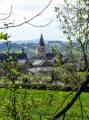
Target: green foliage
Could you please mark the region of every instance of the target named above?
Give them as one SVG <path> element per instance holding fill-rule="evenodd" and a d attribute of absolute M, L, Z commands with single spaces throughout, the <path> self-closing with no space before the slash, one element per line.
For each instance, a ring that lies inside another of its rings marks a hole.
<path fill-rule="evenodd" d="M 68 86 L 68 82 L 69 83 L 75 88 L 76 85 L 76 89 L 80 89 L 79 93 L 80 92 L 84 91 L 82 90 L 87 90 L 88 92 L 88 87 L 87 87 L 89 79 L 89 65 L 88 61 L 87 56 L 89 53 L 89 33 L 89 0 L 77 0 L 79 1 L 72 0 L 70 1 L 64 0 L 64 7 L 60 7 L 60 9 L 57 9 L 57 6 L 56 9 L 57 15 L 56 15 L 59 22 L 59 26 L 63 29 L 64 36 L 65 35 L 69 42 L 69 46 L 68 44 L 67 47 L 69 54 L 68 64 L 61 65 L 67 72 L 64 73 L 62 77 L 59 77 L 66 82 Z M 80 97 L 80 95 L 74 97 L 71 102 L 68 101 L 68 106 L 66 106 L 63 110 L 65 111 L 58 112 L 58 114 L 53 118 L 60 118 L 61 115 L 63 115 L 63 119 L 66 119 L 66 115 L 71 107 L 70 106 L 71 103 L 72 108 L 73 106 L 75 101 L 79 98 L 80 106 L 81 106 L 81 110 L 82 120 L 88 118 L 84 118 L 83 113 L 84 105 L 83 107 L 83 102 L 81 102 Z M 79 73 L 77 73 L 76 68 L 81 68 L 78 70 L 80 70 L 86 71 L 86 73 L 83 77 L 83 75 L 79 75 Z M 78 119 L 77 112 L 76 110 L 74 113 L 74 110 L 69 113 L 74 114 L 76 114 L 76 119 Z M 73 54 L 73 49 L 76 53 L 77 57 L 74 55 Z M 69 88 L 67 89 L 70 89 L 70 85 Z M 84 87 L 81 86 L 85 85 L 84 86 Z M 86 82 L 87 84 L 84 83 Z M 73 101 L 74 99 L 74 103 Z M 77 110 L 77 107 L 76 108 Z"/>
<path fill-rule="evenodd" d="M 38 93 L 38 91 L 34 91 L 30 89 L 28 91 L 27 86 L 27 82 L 28 84 L 29 80 L 28 76 L 22 76 L 22 80 L 25 85 L 23 90 L 21 85 L 18 87 L 16 83 L 18 79 L 21 75 L 18 71 L 19 66 L 17 64 L 17 58 L 15 59 L 16 61 L 14 62 L 12 57 L 9 54 L 11 48 L 10 41 L 7 41 L 9 37 L 7 33 L 6 34 L 0 33 L 0 40 L 5 40 L 4 44 L 5 43 L 8 49 L 7 53 L 6 54 L 8 58 L 5 62 L 4 60 L 2 65 L 3 65 L 7 79 L 9 85 L 5 87 L 7 87 L 6 91 L 3 90 L 1 93 L 0 91 L 1 96 L 0 109 L 0 119 L 11 120 L 9 119 L 16 120 L 21 120 L 38 119 L 43 120 L 50 119 L 55 115 L 55 111 L 57 112 L 56 113 L 60 111 L 67 105 L 68 105 L 75 94 L 73 87 L 77 85 L 79 85 L 75 88 L 78 89 L 80 86 L 82 82 L 80 82 L 75 69 L 74 66 L 64 66 L 60 64 L 60 71 L 61 71 L 65 72 L 62 74 L 58 71 L 57 70 L 58 74 L 52 72 L 52 82 L 56 81 L 57 83 L 58 79 L 60 83 L 66 83 L 66 86 L 64 90 L 71 90 L 70 94 L 66 92 L 50 91 L 42 91 Z M 89 51 L 87 51 L 88 35 L 88 21 L 85 16 L 88 16 L 88 12 L 85 6 L 87 6 L 88 5 L 86 1 L 84 0 L 82 2 L 78 1 L 76 6 L 72 8 L 69 6 L 72 4 L 68 4 L 66 0 L 64 0 L 66 7 L 65 5 L 66 10 L 70 10 L 71 8 L 71 11 L 64 12 L 59 9 L 59 7 L 55 7 L 55 11 L 59 14 L 56 16 L 61 24 L 60 25 L 62 24 L 63 33 L 66 35 L 68 40 L 69 40 L 69 46 L 68 44 L 67 48 L 69 51 L 70 60 L 69 61 L 70 63 L 74 63 L 76 62 L 75 58 L 72 53 L 72 50 L 70 50 L 72 44 L 72 49 L 76 51 L 81 51 L 82 49 L 82 52 L 85 58 L 87 57 L 86 56 Z M 88 110 L 89 103 L 85 102 L 85 109 L 82 113 L 82 105 L 80 100 L 80 98 L 78 102 L 78 99 L 72 107 L 66 114 L 65 119 L 71 119 L 73 118 L 69 118 L 70 114 L 76 119 L 74 115 L 78 116 L 78 115 L 82 114 L 80 118 L 80 119 L 84 117 L 83 116 L 84 114 L 85 118 L 88 118 L 89 108 Z M 33 79 L 34 79 L 33 83 L 36 82 L 42 82 L 42 76 L 34 76 Z M 55 55 L 58 53 L 56 49 L 56 45 L 55 47 L 51 47 Z M 84 65 L 86 63 L 87 66 L 87 62 L 86 59 L 81 63 Z M 74 9 L 77 5 L 81 7 L 75 11 L 77 9 Z M 73 42 L 74 42 L 74 39 L 78 45 L 75 46 Z M 9 24 L 5 23 L 4 26 L 8 27 L 10 23 Z M 57 58 L 57 62 L 60 62 L 59 58 L 58 60 Z M 54 85 L 52 84 L 48 84 L 48 86 Z M 86 92 L 82 95 L 86 96 Z M 85 100 L 85 97 L 82 97 L 83 100 Z M 4 97 L 3 95 L 3 91 L 4 91 Z M 20 54 L 22 53 L 18 53 L 18 55 Z M 60 50 L 59 53 L 60 55 Z"/>
<path fill-rule="evenodd" d="M 10 37 L 10 35 L 9 37 L 7 33 L 4 34 L 3 32 L 1 33 L 0 34 L 0 40 L 3 40 L 1 39 L 6 40 Z M 7 42 L 6 44 L 8 44 Z"/>
<path fill-rule="evenodd" d="M 66 0 L 63 1 L 66 3 Z"/>
<path fill-rule="evenodd" d="M 17 107 L 16 105 L 17 109 L 17 118 L 16 120 L 24 119 L 25 120 L 30 119 L 39 120 L 41 118 L 43 120 L 51 119 L 55 112 L 59 107 L 62 103 L 64 99 L 70 92 L 55 91 L 43 90 L 33 90 L 27 89 L 26 104 L 25 103 L 26 109 L 24 109 L 24 103 L 22 102 L 26 102 L 24 100 L 24 91 L 26 90 L 24 89 L 18 89 L 18 91 L 19 93 L 23 93 L 23 94 L 17 94 L 17 103 L 16 101 Z M 5 96 L 6 90 L 6 89 L 0 89 L 0 118 L 3 119 L 3 116 L 5 120 L 11 119 L 15 120 L 14 119 L 10 113 L 7 117 L 8 111 L 6 109 L 7 105 L 8 107 L 9 102 L 8 97 L 9 99 L 10 92 L 11 91 L 7 89 L 7 94 Z M 71 115 L 75 116 L 75 112 L 76 114 L 77 115 L 81 115 L 81 110 L 79 100 L 77 100 L 73 107 L 68 111 L 67 115 Z M 85 106 L 84 110 L 87 112 L 85 112 L 83 111 L 85 117 L 86 117 L 89 111 L 89 107 L 88 109 L 89 104 L 88 97 L 89 99 L 88 93 L 81 93 L 83 94 L 79 97 L 81 97 L 81 101 L 83 101 L 83 106 Z M 67 101 L 71 101 L 70 100 L 75 94 L 75 92 L 64 102 L 63 107 L 67 104 Z M 11 113 L 13 113 L 13 108 L 10 106 L 9 108 Z M 70 120 L 76 119 L 76 117 L 71 117 Z M 77 119 L 77 120 L 81 120 L 81 117 Z M 4 99 L 4 100 L 1 99 L 3 95 Z M 68 118 L 70 116 L 67 116 L 67 120 Z M 61 109 L 62 109 L 61 107 L 58 111 Z M 87 120 L 87 118 L 84 119 Z"/>
<path fill-rule="evenodd" d="M 11 49 L 11 45 L 9 45 L 10 41 L 8 41 L 8 39 L 10 36 L 9 37 L 7 33 L 5 34 L 1 33 L 0 36 L 1 34 L 0 38 L 5 40 L 4 44 L 5 43 L 6 44 L 8 51 L 7 53 L 5 53 L 7 56 L 8 57 L 6 61 L 4 60 L 2 65 L 3 65 L 5 72 L 5 76 L 7 77 L 8 81 L 7 81 L 9 84 L 9 86 L 7 86 L 10 90 L 10 94 L 5 107 L 7 108 L 5 109 L 9 112 L 5 113 L 7 114 L 7 117 L 3 117 L 3 118 L 8 119 L 10 119 L 10 117 L 15 120 L 17 120 L 17 107 L 16 109 L 17 96 L 16 91 L 18 88 L 16 85 L 16 81 L 19 75 L 20 76 L 21 75 L 18 71 L 19 66 L 17 65 L 17 61 L 14 62 L 12 56 L 9 55 L 9 51 Z M 16 58 L 15 60 L 17 60 Z M 9 103 L 8 101 L 9 99 Z M 26 96 L 26 93 L 25 94 Z"/>
<path fill-rule="evenodd" d="M 52 46 L 52 50 L 55 56 L 57 54 L 57 50 L 53 47 Z"/>
<path fill-rule="evenodd" d="M 28 83 L 29 81 L 29 75 L 22 75 L 20 78 L 20 80 L 24 83 Z"/>
<path fill-rule="evenodd" d="M 85 49 L 85 53 L 89 54 L 88 53 L 88 51 L 87 50 L 89 49 L 87 49 L 88 47 L 87 42 L 88 44 L 88 31 L 89 33 L 88 28 L 88 12 L 87 8 L 88 10 L 87 5 L 88 1 L 87 0 L 85 1 L 81 0 L 83 1 L 79 1 L 75 2 L 74 1 L 76 8 L 75 6 L 75 8 L 71 6 L 72 2 L 73 4 L 73 1 L 70 1 L 71 4 L 68 3 L 68 1 L 64 0 L 65 3 L 64 12 L 62 8 L 61 10 L 61 6 L 60 9 L 58 9 L 59 7 L 60 6 L 56 7 L 55 6 L 55 11 L 58 13 L 57 18 L 60 19 L 60 26 L 62 26 L 61 28 L 63 29 L 63 33 L 67 36 L 68 41 L 69 39 L 69 43 L 72 47 L 73 50 L 73 46 L 76 51 L 80 51 L 81 49 L 82 54 Z M 73 42 L 77 43 L 74 46 Z M 86 46 L 84 50 L 83 51 L 84 46 Z M 78 5 L 79 8 L 77 8 Z M 79 48 L 80 46 L 80 50 Z M 70 49 L 69 47 L 68 49 Z M 77 44 L 79 45 L 76 45 Z"/>

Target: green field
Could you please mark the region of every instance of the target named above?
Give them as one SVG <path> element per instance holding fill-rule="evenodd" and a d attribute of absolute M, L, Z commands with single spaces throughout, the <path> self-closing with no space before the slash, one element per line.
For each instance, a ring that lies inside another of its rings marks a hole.
<path fill-rule="evenodd" d="M 58 109 L 58 112 L 69 102 L 76 93 L 74 91 L 71 96 L 66 99 L 64 103 L 63 101 L 66 96 L 71 92 L 56 91 L 44 90 L 36 90 L 26 89 L 26 92 L 25 89 L 18 89 L 16 95 L 16 104 L 17 112 L 19 117 L 18 120 L 22 120 L 23 114 L 27 115 L 25 116 L 31 119 L 29 120 L 47 120 L 51 118 L 53 118 L 52 117 L 56 111 Z M 7 116 L 7 113 L 10 117 L 10 113 L 12 110 L 10 107 L 10 94 L 13 94 L 13 92 L 10 93 L 10 90 L 4 88 L 0 88 L 0 120 L 8 120 L 6 116 Z M 78 99 L 68 112 L 66 114 L 66 120 L 80 120 L 82 119 L 81 114 L 81 105 Z M 82 104 L 83 109 L 82 110 L 84 118 L 84 120 L 88 120 L 87 116 L 89 116 L 89 93 L 87 92 L 83 92 L 80 97 Z M 59 108 L 62 103 L 63 102 L 63 105 L 59 110 L 58 107 Z M 8 104 L 9 105 L 9 114 L 8 111 Z M 12 117 L 10 120 L 14 120 Z M 61 120 L 62 118 L 58 119 Z M 26 94 L 23 93 L 27 92 L 26 93 Z M 24 107 L 25 104 L 25 109 Z M 79 117 L 76 117 L 77 116 Z M 11 109 L 11 111 L 10 110 Z"/>

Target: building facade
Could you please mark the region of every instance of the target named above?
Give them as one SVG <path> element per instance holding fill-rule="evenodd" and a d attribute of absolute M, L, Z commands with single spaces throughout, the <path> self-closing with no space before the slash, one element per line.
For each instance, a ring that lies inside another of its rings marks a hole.
<path fill-rule="evenodd" d="M 46 55 L 45 46 L 43 38 L 43 37 L 42 33 L 41 35 L 38 47 L 38 58 L 41 59 L 46 59 Z"/>

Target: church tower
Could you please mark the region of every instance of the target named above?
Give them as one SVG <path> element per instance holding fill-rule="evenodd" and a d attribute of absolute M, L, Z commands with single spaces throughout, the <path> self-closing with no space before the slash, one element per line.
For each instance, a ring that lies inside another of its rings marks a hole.
<path fill-rule="evenodd" d="M 45 46 L 43 38 L 43 37 L 42 33 L 41 35 L 38 47 L 38 58 L 41 59 L 45 59 L 46 57 Z"/>

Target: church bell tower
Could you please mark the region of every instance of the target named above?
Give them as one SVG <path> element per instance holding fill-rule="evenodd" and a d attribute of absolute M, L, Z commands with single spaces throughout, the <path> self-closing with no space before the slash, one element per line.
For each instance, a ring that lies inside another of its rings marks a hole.
<path fill-rule="evenodd" d="M 45 44 L 44 45 L 43 35 L 41 34 L 39 43 L 38 48 L 38 58 L 41 59 L 46 59 Z"/>

